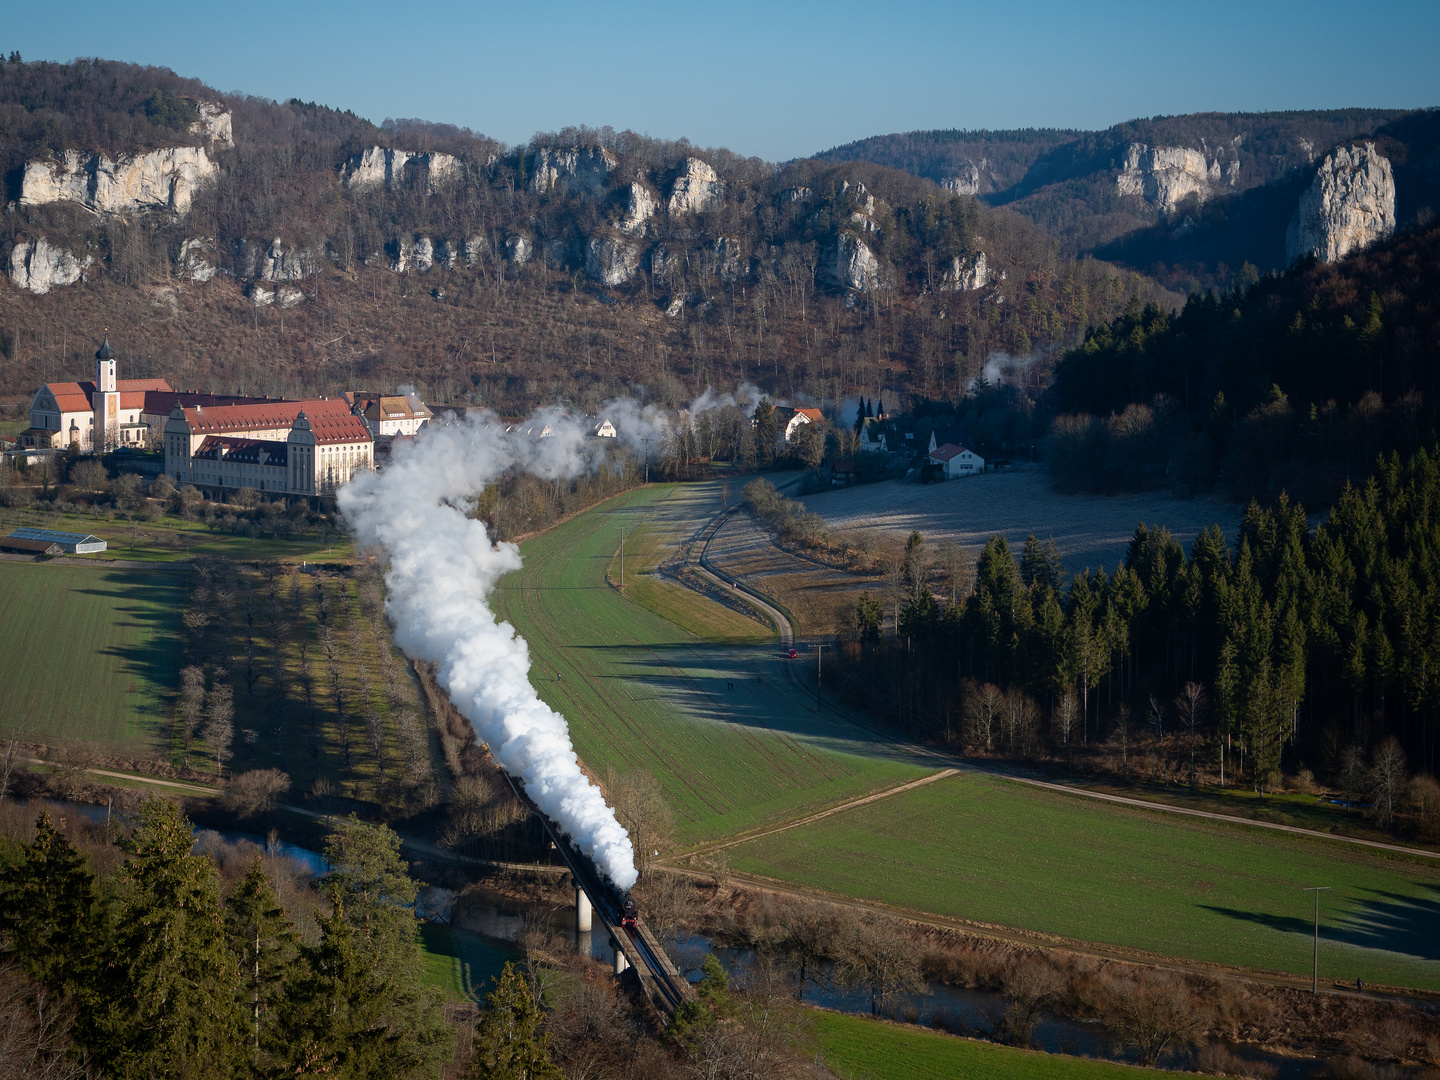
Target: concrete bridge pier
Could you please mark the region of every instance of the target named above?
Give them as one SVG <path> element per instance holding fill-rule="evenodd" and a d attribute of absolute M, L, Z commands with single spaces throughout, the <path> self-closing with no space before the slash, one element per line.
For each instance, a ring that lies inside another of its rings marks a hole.
<path fill-rule="evenodd" d="M 610 942 L 614 957 L 614 974 L 617 976 L 621 975 L 629 966 L 628 961 L 618 942 L 612 938 Z"/>
<path fill-rule="evenodd" d="M 591 900 L 583 889 L 577 885 L 576 890 L 576 933 L 589 933 L 592 929 L 592 922 L 593 914 Z"/>

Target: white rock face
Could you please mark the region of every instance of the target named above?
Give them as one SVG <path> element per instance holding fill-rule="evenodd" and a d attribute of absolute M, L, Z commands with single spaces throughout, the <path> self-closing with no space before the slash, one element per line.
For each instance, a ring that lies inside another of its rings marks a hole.
<path fill-rule="evenodd" d="M 648 187 L 638 181 L 627 186 L 623 217 L 615 226 L 621 231 L 631 235 L 642 235 L 646 231 L 648 222 L 658 211 L 658 199 Z"/>
<path fill-rule="evenodd" d="M 253 306 L 258 307 L 274 304 L 275 299 L 275 290 L 255 283 L 249 290 L 249 298 Z"/>
<path fill-rule="evenodd" d="M 968 256 L 955 256 L 943 274 L 938 289 L 942 291 L 975 291 L 983 288 L 994 279 L 988 267 L 986 255 L 982 250 Z"/>
<path fill-rule="evenodd" d="M 586 263 L 585 268 L 587 275 L 607 286 L 621 285 L 631 280 L 639 269 L 640 261 L 640 252 L 637 246 L 623 239 L 606 236 L 596 236 L 589 240 L 586 247 Z"/>
<path fill-rule="evenodd" d="M 190 129 L 193 133 L 205 136 L 212 147 L 233 148 L 235 144 L 233 138 L 231 114 L 222 104 L 214 102 L 199 102 L 197 105 L 198 119 L 192 123 Z"/>
<path fill-rule="evenodd" d="M 1136 196 L 1167 212 L 1173 211 L 1182 200 L 1192 195 L 1197 196 L 1202 202 L 1223 189 L 1236 187 L 1239 180 L 1239 161 L 1231 160 L 1223 165 L 1219 156 L 1207 160 L 1204 151 L 1175 147 L 1150 147 L 1144 144 L 1134 143 L 1129 146 L 1125 165 L 1116 180 L 1119 195 Z"/>
<path fill-rule="evenodd" d="M 343 168 L 341 183 L 344 188 L 358 191 L 382 189 L 389 191 L 406 189 L 413 186 L 432 193 L 441 186 L 459 178 L 461 170 L 460 161 L 452 155 L 436 152 L 422 153 L 373 146 L 351 157 Z"/>
<path fill-rule="evenodd" d="M 671 283 L 673 279 L 678 278 L 680 269 L 679 261 L 666 245 L 661 244 L 656 246 L 650 253 L 650 263 L 651 275 L 656 282 L 663 285 Z"/>
<path fill-rule="evenodd" d="M 964 195 L 974 196 L 980 193 L 983 181 L 982 170 L 988 169 L 988 159 L 982 158 L 978 164 L 966 161 L 954 176 L 942 178 L 939 183 L 942 188 Z"/>
<path fill-rule="evenodd" d="M 453 269 L 457 261 L 456 251 L 449 241 L 442 239 L 434 243 L 434 261 L 447 269 Z"/>
<path fill-rule="evenodd" d="M 713 249 L 716 273 L 724 282 L 732 283 L 744 275 L 748 270 L 748 263 L 743 257 L 741 245 L 734 237 L 720 237 L 714 242 Z"/>
<path fill-rule="evenodd" d="M 810 198 L 812 194 L 811 188 L 801 186 L 786 189 L 780 193 L 779 200 L 784 203 L 792 203 Z"/>
<path fill-rule="evenodd" d="M 423 272 L 427 271 L 433 266 L 435 259 L 435 245 L 430 237 L 420 234 L 409 237 L 403 237 L 387 246 L 391 257 L 390 269 L 396 273 Z"/>
<path fill-rule="evenodd" d="M 685 305 L 685 298 L 677 295 L 671 298 L 665 310 L 666 316 L 672 318 L 679 316 L 683 312 Z"/>
<path fill-rule="evenodd" d="M 1327 155 L 1319 165 L 1314 181 L 1302 196 L 1286 235 L 1287 261 L 1313 253 L 1321 262 L 1334 262 L 1396 231 L 1394 179 L 1391 164 L 1370 142 L 1354 147 L 1339 147 Z"/>
<path fill-rule="evenodd" d="M 204 147 L 174 147 L 137 155 L 123 156 L 113 160 L 102 154 L 83 154 L 78 151 L 67 151 L 58 159 L 28 162 L 23 173 L 21 205 L 42 205 L 60 202 L 74 202 L 98 213 L 117 214 L 141 210 L 168 209 L 180 214 L 188 212 L 196 187 L 216 176 L 219 167 L 209 159 Z"/>
<path fill-rule="evenodd" d="M 467 267 L 474 268 L 479 266 L 489 251 L 489 243 L 484 235 L 477 233 L 467 238 L 463 245 L 463 257 Z"/>
<path fill-rule="evenodd" d="M 688 157 L 681 165 L 672 186 L 667 205 L 668 213 L 673 216 L 704 211 L 719 203 L 724 196 L 724 185 L 711 166 L 697 157 Z"/>
<path fill-rule="evenodd" d="M 315 275 L 321 268 L 321 261 L 314 253 L 288 245 L 279 238 L 275 238 L 259 260 L 256 276 L 265 281 L 298 281 Z"/>
<path fill-rule="evenodd" d="M 531 192 L 538 194 L 561 194 L 594 195 L 604 189 L 609 173 L 617 164 L 617 157 L 601 147 L 573 147 L 568 149 L 543 148 L 531 156 Z"/>
<path fill-rule="evenodd" d="M 831 272 L 835 280 L 845 288 L 861 293 L 866 293 L 877 289 L 881 284 L 880 264 L 872 250 L 855 233 L 843 232 L 838 236 L 834 262 Z"/>
<path fill-rule="evenodd" d="M 14 284 L 37 295 L 46 294 L 54 287 L 72 284 L 81 279 L 84 266 L 91 262 L 88 257 L 84 265 L 71 251 L 55 247 L 43 237 L 33 241 L 22 241 L 15 244 L 10 255 L 9 276 Z"/>
<path fill-rule="evenodd" d="M 517 265 L 522 265 L 529 261 L 533 255 L 533 241 L 528 237 L 521 235 L 507 237 L 505 242 L 506 258 L 511 262 Z"/>
<path fill-rule="evenodd" d="M 291 286 L 280 286 L 275 293 L 275 302 L 279 307 L 288 309 L 298 304 L 304 300 L 304 293 L 298 288 Z"/>
<path fill-rule="evenodd" d="M 214 259 L 214 242 L 212 238 L 201 237 L 189 239 L 183 242 L 179 254 L 179 265 L 181 274 L 194 282 L 208 282 L 214 277 L 218 269 Z"/>

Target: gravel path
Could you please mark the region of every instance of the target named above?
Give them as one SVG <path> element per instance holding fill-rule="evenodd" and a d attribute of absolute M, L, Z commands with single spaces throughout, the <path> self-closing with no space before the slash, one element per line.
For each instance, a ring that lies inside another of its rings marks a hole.
<path fill-rule="evenodd" d="M 1068 572 L 1103 566 L 1112 571 L 1121 561 L 1138 522 L 1165 526 L 1187 546 L 1208 525 L 1219 524 L 1228 541 L 1233 541 L 1242 513 L 1242 507 L 1210 496 L 1184 499 L 1161 493 L 1112 497 L 1057 494 L 1052 490 L 1047 472 L 1040 466 L 1016 466 L 1005 471 L 929 485 L 888 481 L 804 497 L 805 506 L 822 516 L 831 529 L 867 529 L 901 539 L 916 529 L 931 543 L 953 539 L 968 547 L 980 547 L 994 534 L 1003 533 L 1017 554 L 1030 532 L 1042 539 L 1054 537 Z"/>

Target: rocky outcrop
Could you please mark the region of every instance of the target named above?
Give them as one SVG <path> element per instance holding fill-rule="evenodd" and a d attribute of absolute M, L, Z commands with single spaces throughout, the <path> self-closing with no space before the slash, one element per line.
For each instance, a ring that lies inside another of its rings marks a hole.
<path fill-rule="evenodd" d="M 54 287 L 72 284 L 79 280 L 85 267 L 93 261 L 87 257 L 83 264 L 72 252 L 52 245 L 43 237 L 36 240 L 17 242 L 11 250 L 8 274 L 14 284 L 35 294 L 46 294 Z"/>
<path fill-rule="evenodd" d="M 640 252 L 638 247 L 625 239 L 607 236 L 596 236 L 589 239 L 586 246 L 585 271 L 589 277 L 607 286 L 614 286 L 624 284 L 631 280 L 638 271 L 640 263 Z"/>
<path fill-rule="evenodd" d="M 489 252 L 490 246 L 486 237 L 477 233 L 467 238 L 462 247 L 462 256 L 467 266 L 473 269 L 480 265 Z"/>
<path fill-rule="evenodd" d="M 629 235 L 642 235 L 646 230 L 648 222 L 658 211 L 658 199 L 648 187 L 639 182 L 634 182 L 626 188 L 621 219 L 615 224 L 619 230 Z"/>
<path fill-rule="evenodd" d="M 987 265 L 987 258 L 984 251 L 978 251 L 968 256 L 955 256 L 943 273 L 938 287 L 939 291 L 975 291 L 983 288 L 995 279 Z"/>
<path fill-rule="evenodd" d="M 459 178 L 461 171 L 460 160 L 453 155 L 436 152 L 423 153 L 374 146 L 351 156 L 342 170 L 342 187 L 352 191 L 383 190 L 388 191 L 418 189 L 433 193 L 441 186 Z"/>
<path fill-rule="evenodd" d="M 181 275 L 195 282 L 208 282 L 217 274 L 218 268 L 214 258 L 214 242 L 212 238 L 202 237 L 189 239 L 182 243 L 179 253 L 178 263 Z"/>
<path fill-rule="evenodd" d="M 781 203 L 792 203 L 805 200 L 811 197 L 812 193 L 811 188 L 801 186 L 785 189 L 779 194 L 778 199 Z"/>
<path fill-rule="evenodd" d="M 257 307 L 274 305 L 286 309 L 296 306 L 305 299 L 304 293 L 296 287 L 283 285 L 273 289 L 258 283 L 250 288 L 249 297 L 253 306 Z"/>
<path fill-rule="evenodd" d="M 231 113 L 219 102 L 197 102 L 198 119 L 190 125 L 191 132 L 205 137 L 211 148 L 234 148 Z"/>
<path fill-rule="evenodd" d="M 60 157 L 47 161 L 31 161 L 25 165 L 20 201 L 21 205 L 43 205 L 61 202 L 75 203 L 97 213 L 116 214 L 144 210 L 167 209 L 180 214 L 187 213 L 197 186 L 215 177 L 219 169 L 201 147 L 175 147 L 112 159 L 102 154 L 67 151 Z"/>
<path fill-rule="evenodd" d="M 1178 147 L 1151 147 L 1138 142 L 1128 146 L 1126 161 L 1116 181 L 1118 195 L 1137 197 L 1166 212 L 1171 212 L 1186 198 L 1195 196 L 1202 202 L 1223 190 L 1235 188 L 1239 181 L 1239 161 L 1234 159 L 1222 163 L 1220 155 L 1207 159 L 1204 151 Z"/>
<path fill-rule="evenodd" d="M 990 181 L 988 159 L 982 157 L 978 163 L 967 161 L 960 164 L 954 175 L 941 178 L 939 182 L 940 187 L 958 194 L 974 196 L 994 188 Z"/>
<path fill-rule="evenodd" d="M 390 268 L 396 273 L 419 272 L 427 272 L 435 263 L 435 245 L 430 237 L 420 234 L 409 237 L 401 237 L 387 245 L 387 253 L 390 259 Z"/>
<path fill-rule="evenodd" d="M 843 231 L 837 238 L 833 263 L 830 269 L 830 277 L 844 288 L 859 293 L 867 293 L 879 288 L 882 283 L 880 263 L 872 250 L 857 234 Z"/>
<path fill-rule="evenodd" d="M 749 265 L 741 244 L 735 237 L 720 237 L 714 243 L 712 247 L 716 274 L 727 283 L 732 283 L 748 273 Z"/>
<path fill-rule="evenodd" d="M 664 285 L 672 284 L 680 278 L 681 261 L 671 250 L 667 245 L 659 244 L 650 252 L 650 274 L 657 284 Z"/>
<path fill-rule="evenodd" d="M 515 235 L 507 238 L 505 242 L 505 251 L 507 260 L 516 265 L 524 265 L 532 258 L 534 249 L 532 239 L 523 235 Z"/>
<path fill-rule="evenodd" d="M 1396 231 L 1394 180 L 1390 160 L 1377 152 L 1374 143 L 1368 143 L 1334 149 L 1321 161 L 1311 186 L 1304 192 L 1286 233 L 1287 261 L 1313 254 L 1322 262 L 1334 262 Z"/>
<path fill-rule="evenodd" d="M 563 149 L 543 148 L 531 155 L 531 191 L 536 194 L 564 194 L 585 196 L 598 194 L 605 188 L 610 170 L 616 166 L 618 159 L 609 151 L 597 146 Z"/>
<path fill-rule="evenodd" d="M 321 258 L 313 252 L 290 245 L 276 237 L 267 249 L 260 255 L 253 274 L 260 279 L 271 282 L 304 280 L 319 273 L 323 265 Z"/>
<path fill-rule="evenodd" d="M 682 162 L 673 181 L 667 204 L 667 211 L 671 216 L 702 212 L 718 204 L 724 197 L 724 184 L 711 166 L 700 158 L 690 157 Z"/>

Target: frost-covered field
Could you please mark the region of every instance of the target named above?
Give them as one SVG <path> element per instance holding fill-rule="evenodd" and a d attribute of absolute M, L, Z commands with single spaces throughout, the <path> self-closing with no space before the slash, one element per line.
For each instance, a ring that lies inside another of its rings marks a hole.
<path fill-rule="evenodd" d="M 1061 495 L 1052 490 L 1047 472 L 1040 466 L 1017 466 L 1010 470 L 929 485 L 887 482 L 804 497 L 805 506 L 820 514 L 831 529 L 865 529 L 900 539 L 917 529 L 931 543 L 953 538 L 965 546 L 982 546 L 993 534 L 1002 533 L 1017 551 L 1031 532 L 1040 538 L 1054 537 L 1069 572 L 1102 566 L 1111 571 L 1121 561 L 1138 522 L 1166 527 L 1187 546 L 1204 527 L 1219 523 L 1228 541 L 1233 541 L 1243 508 L 1226 501 L 1208 497 L 1182 499 L 1162 493 L 1114 497 Z"/>

